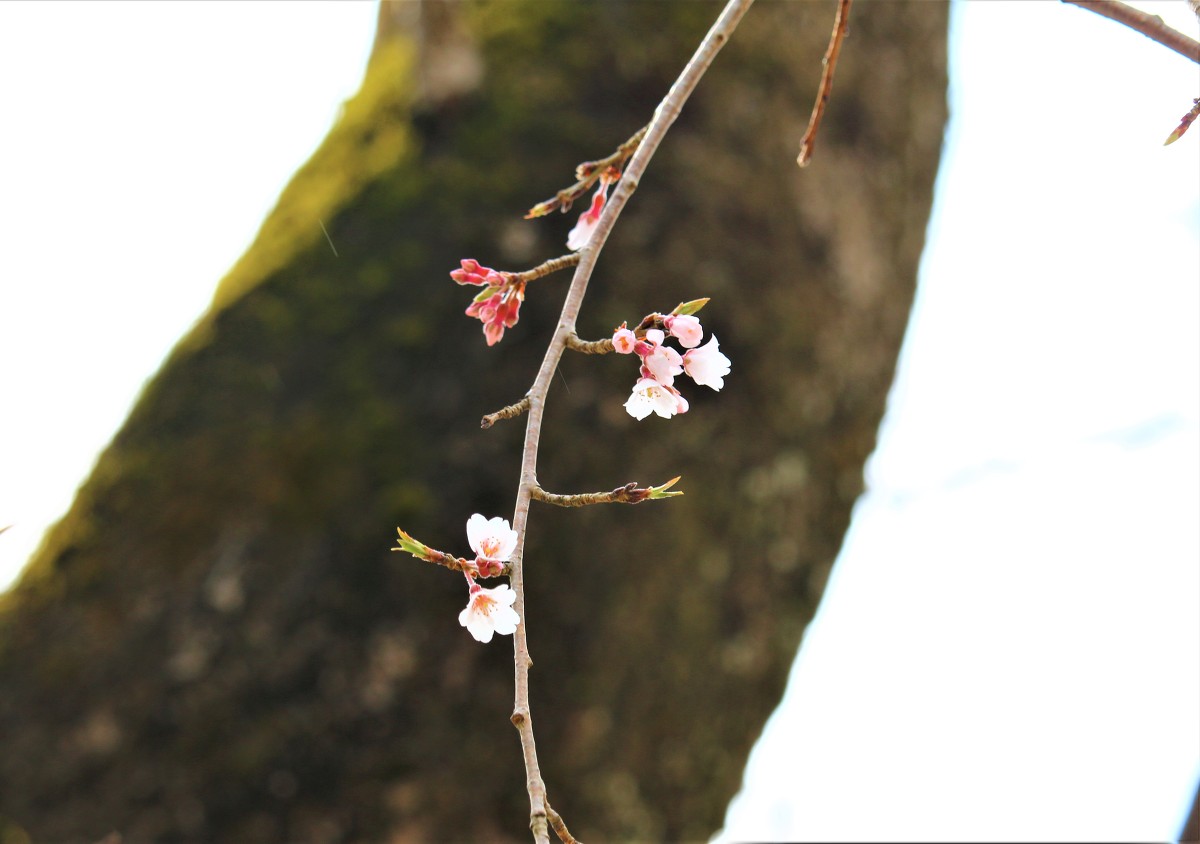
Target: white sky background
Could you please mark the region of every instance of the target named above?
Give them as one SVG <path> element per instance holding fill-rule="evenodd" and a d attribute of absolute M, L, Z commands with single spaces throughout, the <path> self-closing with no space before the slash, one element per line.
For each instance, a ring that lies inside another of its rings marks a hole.
<path fill-rule="evenodd" d="M 1118 24 L 1061 3 L 973 2 L 954 7 L 952 121 L 916 311 L 868 485 L 820 612 L 806 638 L 787 697 L 758 746 L 727 826 L 730 838 L 941 839 L 1167 839 L 1177 832 L 1200 765 L 1200 125 L 1170 148 L 1160 144 L 1200 91 L 1198 66 Z M 217 281 L 245 249 L 288 178 L 313 150 L 361 79 L 374 28 L 374 3 L 24 3 L 0 2 L 0 361 L 0 527 L 0 588 L 15 577 L 49 523 L 58 518 L 162 358 L 208 304 Z M 1179 1 L 1141 4 L 1195 36 L 1195 20 Z"/>

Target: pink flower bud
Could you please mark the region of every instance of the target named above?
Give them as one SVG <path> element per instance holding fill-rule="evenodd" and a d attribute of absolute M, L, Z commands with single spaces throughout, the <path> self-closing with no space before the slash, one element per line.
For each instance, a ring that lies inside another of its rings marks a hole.
<path fill-rule="evenodd" d="M 519 318 L 519 309 L 524 297 L 525 283 L 516 283 L 502 280 L 503 287 L 494 287 L 484 291 L 480 296 L 487 296 L 490 289 L 495 291 L 490 297 L 482 299 L 478 297 L 465 311 L 467 316 L 479 318 L 483 324 L 483 328 L 488 345 L 493 345 L 501 339 L 506 327 L 511 328 L 516 324 Z"/>
<path fill-rule="evenodd" d="M 699 345 L 703 337 L 703 330 L 697 317 L 689 315 L 667 316 L 664 321 L 670 334 L 678 339 L 682 347 L 690 349 Z"/>
<path fill-rule="evenodd" d="M 460 284 L 469 284 L 481 286 L 502 286 L 506 281 L 501 274 L 494 270 L 483 266 L 473 259 L 461 259 L 461 268 L 450 272 L 451 278 Z"/>

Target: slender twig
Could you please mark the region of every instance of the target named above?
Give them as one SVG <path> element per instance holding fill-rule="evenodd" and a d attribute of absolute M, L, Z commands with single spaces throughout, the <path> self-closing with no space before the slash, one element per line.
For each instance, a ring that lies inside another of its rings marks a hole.
<path fill-rule="evenodd" d="M 839 0 L 833 28 L 827 50 L 822 60 L 823 69 L 818 96 L 814 104 L 809 123 L 801 141 L 797 164 L 801 167 L 807 166 L 811 158 L 819 126 L 827 103 L 831 94 L 834 73 L 842 42 L 845 36 L 851 0 Z"/>
<path fill-rule="evenodd" d="M 566 346 L 570 349 L 585 354 L 590 354 L 595 355 L 612 353 L 614 350 L 613 342 L 611 338 L 603 339 L 595 341 L 585 341 L 578 337 L 578 335 L 573 332 L 566 336 Z"/>
<path fill-rule="evenodd" d="M 530 270 L 518 273 L 502 273 L 512 282 L 528 282 L 545 276 L 562 269 L 575 266 L 579 263 L 580 257 L 579 253 L 575 252 L 564 256 L 548 260 Z"/>
<path fill-rule="evenodd" d="M 530 801 L 530 827 L 536 844 L 548 844 L 546 789 L 537 758 L 529 701 L 529 669 L 531 665 L 527 636 L 529 616 L 525 607 L 523 550 L 533 489 L 538 485 L 536 475 L 537 459 L 545 402 L 551 380 L 566 346 L 568 335 L 573 333 L 584 296 L 599 254 L 621 212 L 666 133 L 678 116 L 685 102 L 719 51 L 727 41 L 753 0 L 730 0 L 661 103 L 608 202 L 588 243 L 583 249 L 556 328 L 529 394 L 530 400 L 513 526 L 518 535 L 517 547 L 512 557 L 511 587 L 517 595 L 514 607 L 522 620 L 514 635 L 515 704 L 512 720 L 519 733 L 526 770 L 527 788 Z"/>
<path fill-rule="evenodd" d="M 555 210 L 568 211 L 574 202 L 591 188 L 605 171 L 610 167 L 620 168 L 632 155 L 649 129 L 648 125 L 639 130 L 625 142 L 621 144 L 613 154 L 601 159 L 582 163 L 577 166 L 575 175 L 578 181 L 573 185 L 559 191 L 550 199 L 537 204 L 526 213 L 525 220 L 543 216 Z"/>
<path fill-rule="evenodd" d="M 481 428 L 486 429 L 490 428 L 498 421 L 516 417 L 527 411 L 530 405 L 530 398 L 528 394 L 518 402 L 505 407 L 498 411 L 483 416 L 481 420 Z"/>
<path fill-rule="evenodd" d="M 635 504 L 655 498 L 655 488 L 639 488 L 636 482 L 631 482 L 608 492 L 565 494 L 549 493 L 538 485 L 531 490 L 531 497 L 536 500 L 563 507 L 580 507 L 594 504 L 615 503 Z M 682 493 L 665 493 L 657 497 L 671 497 Z M 673 485 L 673 481 L 663 486 L 668 487 Z"/>
<path fill-rule="evenodd" d="M 1200 98 L 1195 98 L 1191 109 L 1181 119 L 1180 123 L 1172 132 L 1164 143 L 1164 145 L 1168 145 L 1179 139 L 1188 129 L 1200 114 Z"/>
<path fill-rule="evenodd" d="M 619 166 L 632 156 L 637 147 L 645 136 L 649 128 L 649 124 L 640 129 L 632 136 L 619 146 L 615 152 L 609 156 L 595 161 L 585 162 L 576 167 L 576 179 L 585 179 L 602 172 L 611 166 Z"/>
<path fill-rule="evenodd" d="M 491 569 L 486 573 L 481 572 L 478 566 L 473 561 L 433 549 L 425 548 L 423 553 L 414 553 L 405 547 L 393 547 L 391 551 L 400 551 L 409 553 L 417 559 L 445 567 L 453 571 L 465 572 L 475 577 L 486 578 L 509 576 L 511 572 L 511 564 L 505 563 L 498 569 Z"/>
<path fill-rule="evenodd" d="M 1116 0 L 1062 0 L 1062 2 L 1078 6 L 1119 22 L 1133 29 L 1190 59 L 1194 62 L 1200 63 L 1200 42 L 1166 25 L 1161 17 L 1138 10 Z"/>
<path fill-rule="evenodd" d="M 546 802 L 546 808 L 547 816 L 552 827 L 562 843 L 563 844 L 580 844 L 571 834 L 561 816 Z"/>

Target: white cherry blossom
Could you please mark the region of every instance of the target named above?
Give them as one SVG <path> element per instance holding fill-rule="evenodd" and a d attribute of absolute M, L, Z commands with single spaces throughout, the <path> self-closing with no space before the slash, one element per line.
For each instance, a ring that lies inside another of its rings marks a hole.
<path fill-rule="evenodd" d="M 630 397 L 624 405 L 629 414 L 639 420 L 644 419 L 653 412 L 663 418 L 670 418 L 678 413 L 687 412 L 688 404 L 678 392 L 667 385 L 662 384 L 652 378 L 642 378 L 635 385 Z"/>
<path fill-rule="evenodd" d="M 503 563 L 508 561 L 516 549 L 517 541 L 517 532 L 511 529 L 508 521 L 499 517 L 488 519 L 478 513 L 471 516 L 466 527 L 468 539 L 471 549 L 477 554 L 479 559 L 491 563 Z"/>
<path fill-rule="evenodd" d="M 718 341 L 714 334 L 706 345 L 687 351 L 683 357 L 683 369 L 697 384 L 708 386 L 717 391 L 723 388 L 723 378 L 730 373 L 731 362 L 719 349 Z"/>
<path fill-rule="evenodd" d="M 460 612 L 459 621 L 477 641 L 485 643 L 490 642 L 494 634 L 509 635 L 514 633 L 521 619 L 512 606 L 516 599 L 516 595 L 506 583 L 494 588 L 485 588 L 473 585 L 471 589 L 468 605 Z"/>

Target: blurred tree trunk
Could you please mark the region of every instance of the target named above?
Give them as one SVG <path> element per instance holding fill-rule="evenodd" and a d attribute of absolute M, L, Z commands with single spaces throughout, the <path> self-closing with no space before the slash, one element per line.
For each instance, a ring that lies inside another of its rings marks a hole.
<path fill-rule="evenodd" d="M 460 577 L 388 551 L 398 524 L 432 546 L 465 554 L 468 515 L 512 515 L 523 419 L 481 432 L 478 418 L 525 394 L 556 318 L 567 276 L 532 284 L 520 324 L 491 350 L 464 311 L 472 293 L 447 278 L 461 257 L 516 271 L 560 253 L 574 214 L 523 222 L 522 211 L 570 182 L 574 164 L 606 154 L 645 122 L 721 7 L 705 2 L 511 2 L 388 5 L 364 85 L 321 147 L 288 187 L 250 250 L 221 283 L 210 311 L 164 365 L 21 581 L 0 607 L 0 832 L 44 842 L 95 841 L 115 830 L 127 841 L 525 841 L 528 807 L 512 711 L 511 639 L 479 645 L 456 622 L 466 594 Z M 550 799 L 584 840 L 701 840 L 718 828 L 751 746 L 776 702 L 845 530 L 884 406 L 914 288 L 945 119 L 946 5 L 921 2 L 856 5 L 813 166 L 800 172 L 793 162 L 814 95 L 835 4 L 765 2 L 752 9 L 667 139 L 604 252 L 579 327 L 584 337 L 607 337 L 615 325 L 702 295 L 713 299 L 703 316 L 734 364 L 722 394 L 692 388 L 690 414 L 635 423 L 621 408 L 636 375 L 628 359 L 567 357 L 548 404 L 539 480 L 553 492 L 589 491 L 683 475 L 683 499 L 569 512 L 534 504 L 527 553 L 534 714 Z"/>

